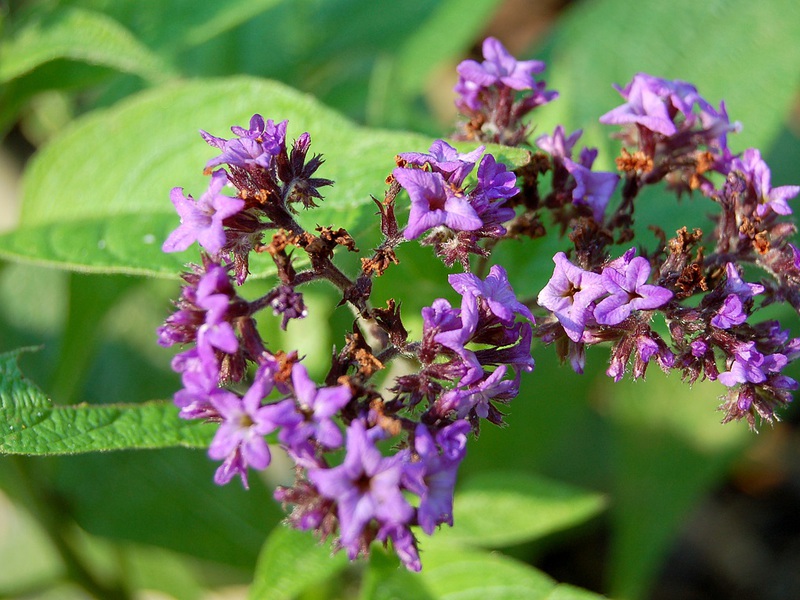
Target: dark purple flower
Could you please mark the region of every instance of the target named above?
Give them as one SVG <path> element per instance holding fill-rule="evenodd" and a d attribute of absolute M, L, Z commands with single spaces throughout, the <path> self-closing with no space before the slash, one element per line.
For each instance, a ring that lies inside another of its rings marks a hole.
<path fill-rule="evenodd" d="M 506 199 L 515 196 L 519 191 L 516 185 L 516 176 L 513 172 L 509 171 L 504 163 L 496 161 L 494 157 L 490 154 L 486 154 L 479 164 L 477 177 L 478 181 L 477 187 L 475 193 L 485 200 Z"/>
<path fill-rule="evenodd" d="M 592 210 L 593 217 L 598 223 L 602 222 L 606 207 L 616 188 L 619 178 L 616 173 L 606 172 L 595 172 L 583 165 L 576 163 L 566 158 L 562 160 L 567 170 L 574 178 L 577 186 L 573 189 L 572 195 L 574 204 L 589 206 Z"/>
<path fill-rule="evenodd" d="M 390 457 L 383 457 L 361 420 L 354 420 L 347 429 L 346 454 L 342 464 L 332 468 L 309 469 L 308 478 L 317 488 L 321 495 L 336 502 L 340 531 L 340 545 L 345 548 L 350 559 L 355 559 L 362 550 L 361 539 L 365 529 L 374 518 L 382 526 L 406 526 L 413 516 L 413 509 L 405 499 L 400 487 L 404 466 L 408 461 L 408 451 L 401 451 Z"/>
<path fill-rule="evenodd" d="M 668 290 L 659 286 L 645 284 L 650 274 L 651 268 L 648 260 L 643 257 L 635 257 L 628 264 L 621 268 L 608 267 L 604 268 L 601 276 L 603 288 L 611 295 L 599 302 L 595 308 L 594 315 L 598 323 L 604 325 L 615 325 L 621 323 L 635 310 L 649 310 L 662 306 L 672 298 L 673 294 Z"/>
<path fill-rule="evenodd" d="M 448 276 L 449 283 L 457 292 L 463 296 L 469 295 L 481 298 L 488 306 L 491 312 L 506 324 L 513 322 L 516 314 L 518 314 L 531 321 L 535 320 L 528 307 L 521 303 L 517 299 L 509 282 L 506 270 L 501 265 L 493 265 L 485 281 L 470 273 L 454 274 Z"/>
<path fill-rule="evenodd" d="M 538 295 L 538 303 L 555 314 L 570 339 L 575 342 L 580 342 L 587 323 L 592 316 L 593 308 L 593 302 L 606 293 L 602 283 L 600 274 L 585 271 L 570 262 L 562 251 L 554 256 L 555 267 L 553 275 L 545 287 Z"/>
<path fill-rule="evenodd" d="M 275 430 L 277 426 L 272 417 L 274 410 L 271 406 L 262 406 L 261 402 L 269 393 L 273 386 L 270 371 L 261 369 L 257 374 L 250 388 L 242 398 L 231 392 L 227 392 L 214 396 L 211 401 L 223 420 L 209 448 L 209 455 L 212 459 L 225 461 L 217 470 L 214 481 L 220 485 L 227 483 L 237 474 L 241 477 L 243 485 L 247 488 L 247 468 L 264 469 L 269 465 L 271 458 L 265 435 Z"/>
<path fill-rule="evenodd" d="M 457 70 L 462 79 L 473 83 L 484 88 L 499 84 L 506 86 L 515 90 L 528 90 L 537 86 L 532 74 L 542 72 L 546 65 L 540 61 L 517 61 L 496 38 L 489 37 L 484 40 L 482 48 L 485 61 L 481 63 L 471 60 L 466 60 L 460 63 Z"/>
<path fill-rule="evenodd" d="M 711 325 L 723 329 L 728 329 L 733 326 L 743 324 L 747 318 L 747 314 L 744 312 L 742 301 L 736 294 L 731 294 L 727 296 L 719 310 L 711 320 Z"/>
<path fill-rule="evenodd" d="M 197 202 L 190 197 L 184 197 L 182 188 L 177 187 L 172 189 L 170 197 L 180 217 L 180 226 L 169 235 L 162 247 L 163 252 L 179 252 L 187 249 L 195 240 L 211 254 L 216 255 L 221 251 L 227 240 L 223 226 L 224 219 L 241 211 L 245 205 L 245 201 L 219 193 L 228 181 L 227 173 L 221 169 L 213 172 L 208 189 Z"/>
<path fill-rule="evenodd" d="M 400 158 L 404 160 L 409 164 L 421 167 L 428 166 L 434 172 L 441 173 L 445 180 L 454 186 L 459 187 L 465 178 L 472 170 L 475 164 L 485 150 L 485 146 L 482 145 L 469 153 L 461 154 L 453 147 L 443 140 L 437 139 L 431 146 L 428 153 L 407 152 L 399 154 Z"/>
<path fill-rule="evenodd" d="M 472 231 L 480 228 L 484 224 L 466 197 L 456 194 L 447 184 L 441 174 L 415 169 L 396 168 L 393 172 L 394 177 L 408 193 L 411 200 L 411 207 L 408 224 L 404 232 L 405 239 L 413 239 L 432 227 L 443 225 L 457 231 Z"/>

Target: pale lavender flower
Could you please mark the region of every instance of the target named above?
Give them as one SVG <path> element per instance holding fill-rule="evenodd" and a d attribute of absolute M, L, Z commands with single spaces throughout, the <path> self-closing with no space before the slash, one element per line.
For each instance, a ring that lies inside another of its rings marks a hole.
<path fill-rule="evenodd" d="M 594 311 L 595 318 L 600 325 L 615 325 L 621 323 L 635 310 L 650 310 L 661 306 L 668 302 L 673 296 L 672 292 L 659 286 L 645 284 L 650 275 L 651 268 L 648 260 L 643 257 L 635 257 L 620 270 L 613 267 L 604 268 L 601 276 L 603 288 L 611 295 L 598 303 Z"/>
<path fill-rule="evenodd" d="M 575 342 L 580 342 L 587 323 L 592 316 L 593 308 L 593 302 L 606 293 L 605 289 L 602 284 L 600 274 L 585 271 L 570 262 L 562 251 L 554 256 L 555 267 L 553 275 L 545 287 L 538 295 L 538 303 L 553 312 L 563 327 L 568 337 Z"/>
<path fill-rule="evenodd" d="M 490 401 L 495 400 L 510 400 L 517 396 L 519 389 L 519 378 L 511 379 L 504 379 L 507 370 L 505 365 L 500 365 L 487 377 L 476 383 L 471 385 L 460 398 L 456 410 L 458 419 L 465 419 L 473 409 L 478 417 L 486 419 L 490 412 Z"/>
<path fill-rule="evenodd" d="M 309 469 L 308 478 L 316 487 L 321 495 L 336 502 L 340 531 L 340 545 L 345 548 L 350 559 L 356 559 L 362 548 L 361 539 L 365 529 L 374 518 L 382 526 L 406 526 L 413 516 L 413 509 L 404 497 L 400 487 L 404 466 L 408 461 L 408 451 L 401 451 L 390 457 L 383 457 L 361 420 L 354 420 L 347 429 L 346 453 L 342 464 L 332 468 Z"/>
<path fill-rule="evenodd" d="M 414 169 L 396 168 L 393 172 L 394 177 L 408 193 L 411 200 L 411 207 L 408 224 L 404 232 L 405 239 L 414 239 L 432 227 L 443 225 L 457 231 L 473 231 L 478 229 L 484 224 L 466 197 L 457 194 L 449 187 L 440 173 Z"/>
<path fill-rule="evenodd" d="M 273 157 L 280 153 L 285 145 L 285 138 L 288 121 L 284 120 L 276 125 L 271 119 L 265 123 L 261 115 L 255 115 L 251 118 L 249 130 L 235 126 L 230 129 L 239 137 L 226 140 L 211 135 L 201 129 L 201 135 L 208 144 L 223 150 L 221 155 L 208 161 L 205 169 L 209 169 L 222 164 L 227 164 L 245 169 L 254 168 L 270 168 Z"/>
<path fill-rule="evenodd" d="M 209 254 L 216 255 L 221 251 L 227 240 L 223 226 L 224 219 L 241 211 L 245 205 L 245 201 L 219 193 L 228 181 L 227 173 L 221 169 L 212 174 L 208 190 L 195 202 L 191 196 L 185 198 L 182 188 L 177 187 L 172 189 L 170 197 L 180 217 L 180 226 L 169 235 L 162 247 L 163 252 L 179 252 L 187 249 L 196 240 Z"/>

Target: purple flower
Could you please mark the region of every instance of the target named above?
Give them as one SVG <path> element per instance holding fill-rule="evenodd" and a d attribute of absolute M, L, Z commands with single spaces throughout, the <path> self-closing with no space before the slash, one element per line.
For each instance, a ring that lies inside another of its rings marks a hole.
<path fill-rule="evenodd" d="M 619 125 L 635 123 L 649 130 L 667 136 L 675 135 L 677 129 L 670 113 L 670 107 L 676 108 L 685 114 L 691 113 L 691 103 L 686 102 L 685 93 L 696 89 L 684 82 L 671 82 L 639 72 L 625 88 L 615 87 L 627 102 L 600 117 L 599 122 L 606 124 L 615 124 Z"/>
<path fill-rule="evenodd" d="M 571 134 L 569 137 L 565 138 L 565 131 L 563 125 L 557 125 L 552 136 L 546 134 L 539 137 L 535 140 L 537 146 L 544 151 L 550 154 L 553 158 L 564 159 L 571 159 L 573 147 L 582 134 L 582 130 L 578 130 Z"/>
<path fill-rule="evenodd" d="M 228 311 L 231 299 L 229 295 L 232 289 L 226 268 L 218 265 L 210 265 L 208 272 L 199 280 L 197 294 L 197 306 L 206 310 L 204 323 L 197 330 L 197 346 L 201 356 L 212 356 L 215 349 L 230 354 L 237 353 L 239 343 L 231 324 L 228 320 Z"/>
<path fill-rule="evenodd" d="M 488 306 L 490 311 L 506 324 L 513 323 L 516 313 L 531 321 L 535 320 L 528 307 L 518 301 L 509 282 L 506 270 L 501 265 L 493 265 L 490 270 L 489 275 L 483 281 L 471 273 L 453 274 L 448 276 L 449 284 L 462 296 L 468 295 L 481 298 Z"/>
<path fill-rule="evenodd" d="M 519 191 L 516 185 L 516 176 L 513 172 L 509 171 L 504 163 L 497 162 L 492 154 L 486 154 L 481 161 L 478 168 L 476 194 L 480 195 L 483 200 L 488 201 L 502 198 L 505 199 L 515 196 Z"/>
<path fill-rule="evenodd" d="M 490 375 L 476 384 L 471 385 L 464 395 L 459 398 L 459 402 L 456 408 L 458 419 L 465 419 L 474 408 L 477 417 L 486 418 L 490 415 L 490 400 L 510 400 L 517 396 L 519 389 L 519 378 L 511 379 L 504 379 L 507 370 L 505 365 L 500 365 Z"/>
<path fill-rule="evenodd" d="M 483 154 L 486 147 L 482 145 L 469 153 L 461 154 L 453 147 L 439 138 L 431 146 L 428 154 L 413 152 L 402 153 L 398 156 L 409 164 L 421 167 L 428 165 L 433 172 L 441 173 L 447 182 L 457 187 L 461 186 L 465 178 L 472 170 L 479 157 Z"/>
<path fill-rule="evenodd" d="M 668 290 L 659 286 L 645 284 L 649 277 L 651 269 L 648 259 L 641 257 L 635 257 L 628 263 L 620 268 L 608 267 L 604 268 L 601 276 L 603 288 L 611 295 L 599 302 L 595 308 L 594 315 L 598 323 L 604 325 L 615 325 L 621 323 L 635 310 L 650 310 L 661 306 L 670 300 L 673 294 Z"/>
<path fill-rule="evenodd" d="M 227 140 L 213 136 L 201 130 L 201 135 L 208 144 L 222 150 L 222 155 L 208 161 L 206 165 L 207 170 L 222 164 L 227 164 L 245 169 L 254 168 L 261 168 L 265 169 L 271 166 L 272 158 L 281 152 L 285 146 L 285 138 L 288 121 L 284 120 L 276 125 L 271 119 L 265 123 L 262 117 L 257 114 L 251 118 L 249 130 L 235 126 L 230 129 L 239 137 Z"/>
<path fill-rule="evenodd" d="M 778 214 L 787 215 L 793 213 L 787 201 L 800 194 L 800 186 L 783 186 L 776 188 L 771 187 L 771 171 L 761 156 L 759 150 L 751 148 L 745 151 L 739 159 L 734 160 L 732 169 L 742 171 L 752 186 L 759 204 L 755 207 L 758 216 L 763 217 L 771 210 Z"/>
<path fill-rule="evenodd" d="M 345 458 L 341 465 L 332 468 L 309 469 L 308 478 L 317 488 L 321 495 L 336 502 L 340 531 L 340 545 L 345 548 L 350 559 L 356 558 L 362 549 L 362 533 L 374 518 L 383 526 L 406 526 L 413 516 L 413 509 L 404 498 L 400 485 L 404 467 L 408 460 L 408 451 L 401 451 L 390 457 L 383 457 L 375 446 L 370 434 L 360 420 L 355 420 L 348 426 Z"/>
<path fill-rule="evenodd" d="M 440 173 L 433 173 L 416 169 L 395 168 L 393 172 L 394 177 L 408 193 L 411 200 L 411 207 L 408 224 L 404 232 L 405 239 L 414 239 L 427 230 L 438 225 L 444 225 L 456 231 L 473 231 L 481 227 L 484 223 L 469 203 L 466 197 L 458 195 L 449 187 Z"/>
<path fill-rule="evenodd" d="M 275 420 L 283 426 L 278 439 L 296 454 L 301 454 L 310 440 L 314 440 L 324 447 L 331 449 L 340 447 L 343 442 L 342 434 L 337 424 L 331 418 L 348 403 L 352 396 L 350 388 L 346 385 L 318 388 L 308 375 L 306 368 L 301 363 L 294 363 L 291 376 L 295 400 L 290 400 L 280 403 L 287 410 Z"/>
<path fill-rule="evenodd" d="M 737 295 L 744 301 L 750 300 L 755 295 L 763 293 L 765 288 L 762 284 L 748 283 L 743 281 L 736 265 L 730 262 L 726 264 L 726 282 L 725 287 L 728 292 Z"/>
<path fill-rule="evenodd" d="M 219 193 L 228 181 L 227 173 L 221 169 L 213 172 L 208 189 L 196 203 L 191 197 L 184 197 L 182 188 L 173 188 L 170 197 L 180 217 L 180 226 L 169 235 L 162 247 L 163 252 L 179 252 L 185 250 L 195 241 L 211 254 L 216 255 L 221 251 L 227 240 L 223 226 L 224 219 L 241 211 L 246 203 L 242 200 Z"/>
<path fill-rule="evenodd" d="M 594 221 L 602 222 L 606 207 L 616 188 L 619 178 L 617 174 L 609 172 L 594 172 L 585 166 L 574 162 L 566 157 L 563 162 L 567 170 L 574 178 L 577 184 L 572 193 L 574 203 L 588 206 L 592 209 Z"/>
<path fill-rule="evenodd" d="M 417 513 L 417 522 L 426 534 L 432 535 L 438 525 L 444 523 L 453 526 L 453 498 L 458 468 L 466 453 L 467 436 L 472 426 L 465 420 L 458 420 L 438 431 L 435 440 L 425 425 L 418 424 L 415 431 L 414 442 L 414 449 L 420 460 L 409 466 L 420 465 L 418 469 L 407 469 L 404 475 L 404 484 L 421 498 Z"/>
<path fill-rule="evenodd" d="M 215 482 L 220 485 L 227 483 L 237 474 L 241 477 L 243 485 L 247 488 L 247 468 L 265 469 L 269 465 L 271 456 L 264 436 L 278 428 L 273 419 L 274 409 L 270 406 L 262 406 L 261 401 L 271 391 L 273 384 L 269 370 L 260 369 L 250 388 L 242 398 L 230 392 L 219 394 L 212 398 L 212 403 L 223 420 L 219 427 L 209 448 L 209 456 L 213 459 L 224 461 L 215 474 Z"/>
<path fill-rule="evenodd" d="M 734 359 L 728 371 L 720 373 L 718 377 L 719 381 L 728 387 L 732 387 L 738 383 L 748 382 L 758 384 L 766 381 L 770 373 L 778 373 L 788 362 L 785 355 L 777 353 L 765 356 L 755 349 L 755 342 L 746 342 L 735 350 Z"/>
<path fill-rule="evenodd" d="M 722 305 L 716 314 L 711 320 L 711 325 L 723 329 L 728 329 L 733 326 L 743 324 L 747 318 L 747 314 L 744 312 L 742 301 L 736 294 L 729 294 L 726 298 Z"/>
<path fill-rule="evenodd" d="M 563 252 L 559 252 L 554 257 L 555 267 L 553 275 L 545 287 L 538 295 L 538 303 L 555 314 L 570 339 L 575 342 L 580 342 L 587 323 L 592 316 L 593 309 L 592 303 L 607 292 L 601 283 L 601 275 L 583 270 L 571 263 Z"/>
<path fill-rule="evenodd" d="M 483 54 L 485 60 L 481 63 L 471 60 L 466 60 L 460 63 L 457 70 L 462 79 L 484 88 L 499 84 L 506 86 L 515 90 L 528 90 L 537 86 L 532 74 L 542 72 L 546 65 L 540 61 L 517 61 L 496 38 L 489 37 L 484 40 L 482 48 Z"/>

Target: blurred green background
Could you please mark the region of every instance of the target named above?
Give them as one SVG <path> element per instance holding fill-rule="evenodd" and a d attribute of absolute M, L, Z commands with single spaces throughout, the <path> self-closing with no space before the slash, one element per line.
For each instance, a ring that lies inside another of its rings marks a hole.
<path fill-rule="evenodd" d="M 0 229 L 14 230 L 22 201 L 33 185 L 20 175 L 36 152 L 97 110 L 111 110 L 139 94 L 183 81 L 246 75 L 278 80 L 311 95 L 360 125 L 443 137 L 453 130 L 455 66 L 466 57 L 478 58 L 481 39 L 494 34 L 517 56 L 547 60 L 546 80 L 562 97 L 532 115 L 535 136 L 558 125 L 586 131 L 581 142 L 601 148 L 600 168 L 611 168 L 616 147 L 596 118 L 620 102 L 612 83 L 624 84 L 638 71 L 691 81 L 712 104 L 724 99 L 731 119 L 743 122 L 743 132 L 729 140 L 734 152 L 757 145 L 766 156 L 776 186 L 800 182 L 800 43 L 800 8 L 794 0 L 631 3 L 625 0 L 495 0 L 394 2 L 361 0 L 235 0 L 228 2 L 55 0 L 0 3 Z M 502 469 L 540 475 L 606 494 L 610 507 L 601 517 L 537 541 L 503 548 L 505 553 L 539 567 L 557 579 L 621 598 L 783 598 L 800 587 L 800 521 L 794 513 L 800 494 L 798 410 L 790 406 L 780 423 L 755 435 L 739 422 L 720 427 L 717 407 L 721 386 L 712 382 L 687 386 L 652 369 L 646 381 L 614 384 L 604 376 L 607 350 L 590 349 L 587 373 L 580 377 L 556 362 L 551 348 L 535 346 L 536 368 L 509 409 L 508 428 L 483 427 L 480 438 L 471 442 L 462 478 Z M 262 543 L 282 515 L 270 491 L 288 475 L 279 465 L 245 492 L 236 485 L 218 489 L 211 480 L 215 465 L 200 451 L 172 449 L 48 458 L 0 457 L 0 597 L 82 598 L 92 591 L 85 577 L 108 585 L 93 594 L 107 598 L 118 588 L 136 591 L 121 598 L 245 598 Z M 111 403 L 170 398 L 181 382 L 169 368 L 170 352 L 155 345 L 155 330 L 169 312 L 178 280 L 81 273 L 15 260 L 0 263 L 0 352 L 34 344 L 40 351 L 23 355 L 21 367 L 56 403 Z M 323 286 L 306 290 L 309 316 L 283 332 L 269 318 L 260 323 L 274 348 L 298 348 L 308 354 L 310 368 L 319 377 L 332 344 L 339 345 L 352 317 Z M 446 271 L 425 249 L 402 248 L 402 264 L 376 283 L 375 303 L 395 295 L 417 333 L 419 309 L 447 292 Z M 548 279 L 557 240 L 501 247 L 495 259 L 506 265 L 519 295 L 535 295 Z M 667 231 L 706 224 L 702 198 L 681 202 L 655 191 L 644 198 L 639 224 L 657 223 Z M 361 570 L 359 565 L 304 593 L 303 598 L 356 597 Z M 61 194 L 93 196 L 93 180 L 83 180 L 79 190 L 48 190 L 55 206 Z M 165 190 L 198 178 L 196 172 L 172 173 L 159 184 Z M 797 314 L 777 309 L 772 314 L 800 336 Z M 100 144 L 73 157 L 77 164 L 109 151 Z M 245 124 L 249 114 L 220 114 L 221 123 Z M 265 292 L 270 282 L 262 280 L 249 293 Z M 166 142 L 148 131 L 153 147 Z M 390 148 L 391 153 L 425 148 Z M 136 203 L 136 189 L 124 192 Z"/>

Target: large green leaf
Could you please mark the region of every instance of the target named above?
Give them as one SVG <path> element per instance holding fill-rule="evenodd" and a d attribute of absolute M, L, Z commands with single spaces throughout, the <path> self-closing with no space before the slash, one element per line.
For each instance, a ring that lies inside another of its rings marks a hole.
<path fill-rule="evenodd" d="M 354 234 L 368 232 L 374 242 L 378 223 L 370 195 L 382 196 L 385 178 L 392 170 L 397 152 L 427 149 L 432 140 L 416 134 L 363 129 L 309 97 L 278 83 L 252 78 L 239 77 L 224 79 L 185 81 L 144 92 L 108 110 L 98 111 L 78 121 L 38 154 L 25 174 L 22 215 L 19 230 L 0 237 L 0 256 L 86 271 L 172 276 L 188 261 L 197 259 L 196 248 L 181 254 L 163 254 L 159 246 L 179 221 L 168 198 L 171 187 L 180 186 L 197 198 L 205 189 L 208 180 L 202 176 L 203 166 L 217 152 L 202 142 L 197 133 L 201 128 L 223 136 L 231 124 L 245 124 L 256 111 L 275 120 L 289 119 L 290 138 L 309 130 L 313 139 L 313 150 L 325 154 L 326 162 L 318 174 L 337 180 L 320 208 L 300 214 L 300 220 L 310 229 L 318 224 L 345 227 Z M 519 165 L 528 158 L 526 151 L 493 147 L 500 160 Z M 268 269 L 267 261 L 256 260 L 250 270 L 257 275 Z"/>
<path fill-rule="evenodd" d="M 19 26 L 17 30 L 0 44 L 0 83 L 4 83 L 23 75 L 48 62 L 58 59 L 67 59 L 111 67 L 123 72 L 135 74 L 152 81 L 160 81 L 169 76 L 171 70 L 167 64 L 143 45 L 124 27 L 112 18 L 97 12 L 72 8 L 37 12 Z"/>
<path fill-rule="evenodd" d="M 178 419 L 176 408 L 169 402 L 161 401 L 138 404 L 122 404 L 66 407 L 54 406 L 48 397 L 19 371 L 17 361 L 21 350 L 0 354 L 0 453 L 41 455 L 66 454 L 121 449 L 159 448 L 178 446 L 203 448 L 208 446 L 214 430 L 213 426 Z"/>
<path fill-rule="evenodd" d="M 456 494 L 454 505 L 454 527 L 436 532 L 443 539 L 487 547 L 505 546 L 537 539 L 557 531 L 581 524 L 601 512 L 606 504 L 602 495 L 521 472 L 501 472 L 480 473 L 465 481 Z"/>

